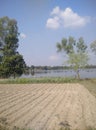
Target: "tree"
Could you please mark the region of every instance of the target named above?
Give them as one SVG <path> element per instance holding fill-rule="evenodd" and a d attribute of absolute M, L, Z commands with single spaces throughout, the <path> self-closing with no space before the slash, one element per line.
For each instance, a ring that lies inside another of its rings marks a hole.
<path fill-rule="evenodd" d="M 22 54 L 21 56 L 17 50 L 18 46 L 19 46 L 18 42 L 19 42 L 18 36 L 19 36 L 17 24 L 17 21 L 13 19 L 9 19 L 8 17 L 4 17 L 0 19 L 0 77 L 9 78 L 7 77 L 13 76 L 15 79 L 16 74 L 17 75 L 21 76 L 24 71 L 25 65 L 26 67 Z"/>
<path fill-rule="evenodd" d="M 9 78 L 7 77 L 13 76 L 15 78 L 17 76 L 23 75 L 22 74 L 24 71 L 25 63 L 22 56 L 18 54 L 19 55 L 13 55 L 9 57 L 4 57 L 2 64 L 2 68 L 3 68 L 1 72 L 2 72 L 2 77 Z"/>
<path fill-rule="evenodd" d="M 92 53 L 93 51 L 96 55 L 96 40 L 92 42 L 90 46 L 90 48 L 92 49 Z"/>
<path fill-rule="evenodd" d="M 62 39 L 61 43 L 57 43 L 57 46 L 58 52 L 62 52 L 63 51 L 68 57 L 67 63 L 72 66 L 75 71 L 76 71 L 77 76 L 78 80 L 80 78 L 79 69 L 83 67 L 87 64 L 88 59 L 88 55 L 86 49 L 87 51 L 87 46 L 86 46 L 84 41 L 82 37 L 81 36 L 77 42 L 76 41 L 73 37 L 70 36 L 68 39 L 64 38 Z"/>
<path fill-rule="evenodd" d="M 31 71 L 31 75 L 34 75 L 35 71 L 34 73 L 35 66 L 33 65 L 30 67 Z"/>

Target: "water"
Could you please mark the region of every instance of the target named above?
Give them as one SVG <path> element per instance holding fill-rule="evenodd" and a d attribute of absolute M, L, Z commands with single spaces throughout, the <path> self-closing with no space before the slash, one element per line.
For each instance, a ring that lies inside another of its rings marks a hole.
<path fill-rule="evenodd" d="M 75 71 L 70 69 L 71 70 L 48 70 L 44 72 L 40 73 L 36 73 L 33 75 L 29 74 L 31 75 L 23 75 L 20 77 L 27 78 L 33 78 L 48 77 L 76 77 L 76 72 Z M 83 69 L 79 71 L 81 79 L 82 78 L 96 78 L 96 69 Z"/>

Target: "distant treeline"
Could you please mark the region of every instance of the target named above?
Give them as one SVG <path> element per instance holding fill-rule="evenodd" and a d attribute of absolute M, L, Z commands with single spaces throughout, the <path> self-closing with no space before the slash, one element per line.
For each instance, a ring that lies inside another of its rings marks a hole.
<path fill-rule="evenodd" d="M 34 73 L 38 73 L 47 72 L 49 70 L 64 70 L 73 69 L 73 67 L 71 66 L 36 66 L 33 65 L 29 67 L 28 65 L 26 68 L 25 74 L 29 74 L 30 73 L 34 75 Z M 91 69 L 96 68 L 96 65 L 87 65 L 83 68 L 80 69 Z"/>
<path fill-rule="evenodd" d="M 26 66 L 30 69 L 36 69 L 39 70 L 37 69 L 42 70 L 52 70 L 65 69 L 72 69 L 72 66 L 36 66 L 32 65 L 31 67 Z M 96 68 L 96 65 L 87 65 L 83 68 Z"/>

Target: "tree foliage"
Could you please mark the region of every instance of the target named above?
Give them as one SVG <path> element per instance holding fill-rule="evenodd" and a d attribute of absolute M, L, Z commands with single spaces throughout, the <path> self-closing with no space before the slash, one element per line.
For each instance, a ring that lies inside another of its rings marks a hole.
<path fill-rule="evenodd" d="M 75 70 L 77 74 L 77 78 L 80 78 L 79 71 L 80 68 L 84 67 L 87 63 L 88 59 L 88 55 L 86 49 L 87 51 L 87 46 L 86 46 L 84 41 L 82 37 L 79 38 L 77 42 L 73 37 L 70 36 L 68 39 L 64 38 L 62 39 L 61 43 L 57 43 L 57 50 L 58 52 L 62 52 L 66 53 L 67 56 L 68 54 L 68 58 L 67 63 L 72 66 L 74 70 Z"/>
<path fill-rule="evenodd" d="M 11 76 L 21 75 L 23 73 L 25 65 L 25 64 L 22 54 L 21 56 L 17 50 L 19 45 L 18 42 L 19 42 L 18 38 L 19 34 L 18 32 L 17 21 L 13 19 L 9 19 L 8 17 L 2 17 L 4 18 L 0 18 L 0 77 L 4 77 L 4 78 L 8 77 L 7 78 Z"/>
<path fill-rule="evenodd" d="M 90 46 L 91 48 L 93 53 L 94 52 L 96 55 L 96 40 L 92 42 Z"/>

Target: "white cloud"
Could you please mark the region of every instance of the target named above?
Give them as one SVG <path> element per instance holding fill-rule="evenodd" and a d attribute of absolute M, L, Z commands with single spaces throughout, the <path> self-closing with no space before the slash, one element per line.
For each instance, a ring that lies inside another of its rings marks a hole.
<path fill-rule="evenodd" d="M 57 55 L 51 55 L 49 58 L 49 60 L 53 61 L 57 61 L 59 59 Z"/>
<path fill-rule="evenodd" d="M 60 9 L 57 5 L 57 7 L 55 7 L 51 13 L 51 15 L 55 15 L 56 13 L 56 15 L 60 13 Z"/>
<path fill-rule="evenodd" d="M 56 7 L 55 7 L 51 13 L 51 15 L 52 17 L 47 20 L 47 25 L 46 23 L 47 28 L 58 29 L 58 28 L 63 26 L 65 28 L 69 28 L 82 27 L 86 25 L 90 20 L 89 21 L 89 17 L 85 17 L 81 16 L 78 14 L 74 12 L 73 11 L 71 8 L 66 8 L 65 10 L 61 10 L 58 6 Z"/>
<path fill-rule="evenodd" d="M 55 29 L 59 28 L 60 24 L 59 23 L 59 18 L 57 16 L 53 18 L 49 18 L 47 21 L 46 27 L 48 28 L 52 28 Z"/>
<path fill-rule="evenodd" d="M 27 37 L 24 33 L 20 33 L 20 37 L 23 39 L 25 39 Z"/>
<path fill-rule="evenodd" d="M 78 15 L 78 14 L 73 12 L 70 8 L 66 8 L 64 12 L 61 12 L 61 18 L 64 22 L 64 27 L 80 27 L 86 25 L 87 21 L 85 17 L 82 17 Z"/>

